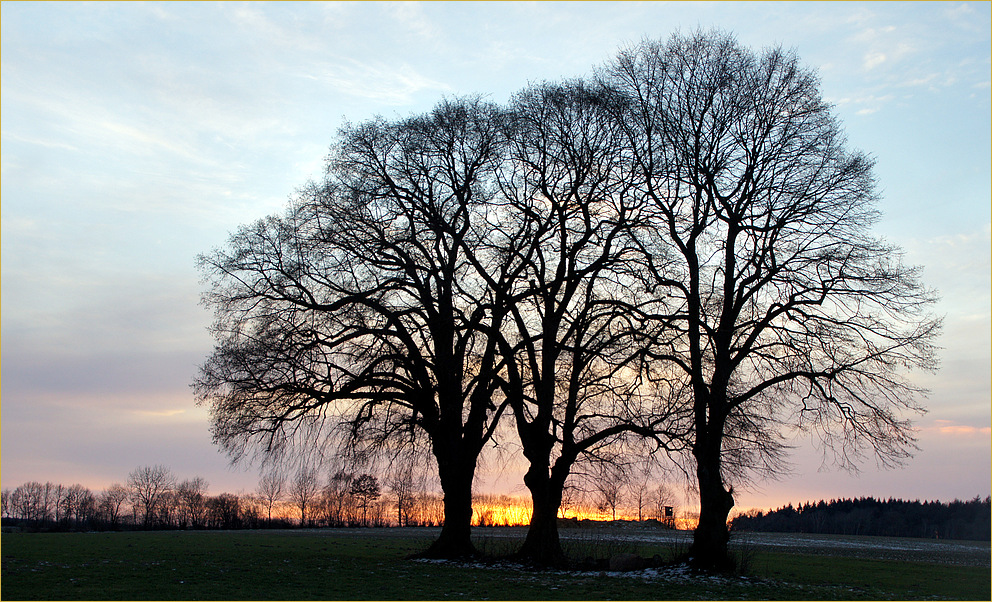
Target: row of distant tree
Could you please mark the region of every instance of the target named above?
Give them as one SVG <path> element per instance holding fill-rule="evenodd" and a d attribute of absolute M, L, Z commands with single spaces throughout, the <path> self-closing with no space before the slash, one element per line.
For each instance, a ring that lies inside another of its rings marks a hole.
<path fill-rule="evenodd" d="M 899 499 L 878 500 L 871 497 L 805 503 L 795 507 L 791 504 L 769 512 L 754 511 L 737 516 L 731 524 L 734 530 L 774 532 L 794 532 L 851 535 L 868 535 L 951 539 L 988 540 L 992 531 L 992 498 L 981 499 L 977 497 L 968 501 L 956 500 L 946 504 L 936 501 L 906 501 Z"/>
<path fill-rule="evenodd" d="M 443 498 L 427 486 L 431 476 L 408 466 L 387 471 L 381 484 L 378 476 L 335 467 L 325 471 L 304 467 L 292 473 L 272 471 L 262 475 L 254 492 L 208 494 L 208 483 L 202 477 L 180 480 L 167 466 L 141 466 L 132 471 L 124 484 L 116 483 L 97 493 L 84 486 L 32 481 L 2 492 L 2 516 L 6 525 L 12 523 L 28 528 L 54 530 L 127 529 L 228 529 L 273 527 L 440 526 L 445 520 Z M 627 480 L 621 475 L 604 473 L 591 480 L 593 488 L 568 487 L 562 507 L 562 515 L 570 518 L 653 519 L 675 526 L 676 504 L 672 489 L 663 484 L 654 486 L 648 480 Z M 526 524 L 530 518 L 530 505 L 511 495 L 474 495 L 475 525 Z"/>
<path fill-rule="evenodd" d="M 231 529 L 277 527 L 336 527 L 437 526 L 444 523 L 444 499 L 424 487 L 425 476 L 410 469 L 389 472 L 382 485 L 375 475 L 338 469 L 326 473 L 324 479 L 316 468 L 303 468 L 290 475 L 278 472 L 262 474 L 255 492 L 208 494 L 208 484 L 201 476 L 180 481 L 170 469 L 161 465 L 138 467 L 129 474 L 126 484 L 116 483 L 97 493 L 80 484 L 69 485 L 32 481 L 2 492 L 0 511 L 5 523 L 35 529 L 58 530 L 130 529 Z M 767 512 L 756 510 L 740 514 L 732 520 L 732 529 L 740 531 L 783 532 L 984 540 L 992 533 L 992 498 L 946 502 L 932 501 L 877 500 L 871 497 L 790 504 Z M 604 519 L 653 519 L 674 527 L 680 514 L 670 487 L 599 477 L 592 488 L 567 487 L 561 515 L 574 518 L 595 516 Z M 531 510 L 509 495 L 475 495 L 474 502 L 477 525 L 526 524 Z"/>
<path fill-rule="evenodd" d="M 119 529 L 226 529 L 299 526 L 383 526 L 389 524 L 389 504 L 399 505 L 402 524 L 436 526 L 443 521 L 443 504 L 439 496 L 419 491 L 393 489 L 393 499 L 384 498 L 377 477 L 338 471 L 322 483 L 316 470 L 301 470 L 291 477 L 275 473 L 263 475 L 255 492 L 208 494 L 208 484 L 202 477 L 180 480 L 167 466 L 140 466 L 129 474 L 126 484 L 116 483 L 97 493 L 80 484 L 67 485 L 33 481 L 2 491 L 2 514 L 5 524 L 14 523 L 28 528 L 58 530 Z"/>

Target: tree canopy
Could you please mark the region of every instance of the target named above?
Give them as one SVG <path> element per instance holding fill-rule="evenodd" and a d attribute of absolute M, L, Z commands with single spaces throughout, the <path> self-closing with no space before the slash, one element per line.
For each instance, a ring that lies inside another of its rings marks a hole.
<path fill-rule="evenodd" d="M 868 448 L 885 465 L 902 460 L 913 450 L 912 426 L 904 414 L 922 411 L 916 400 L 923 391 L 906 377 L 906 368 L 936 368 L 933 342 L 941 322 L 926 313 L 935 295 L 919 282 L 919 270 L 900 263 L 900 252 L 869 232 L 878 215 L 872 160 L 863 153 L 847 150 L 840 126 L 820 94 L 816 73 L 801 66 L 795 54 L 775 48 L 756 53 L 739 45 L 732 36 L 717 32 L 674 37 L 667 43 L 648 41 L 622 53 L 602 71 L 602 77 L 632 101 L 620 118 L 628 133 L 627 145 L 638 174 L 637 186 L 656 212 L 656 244 L 674 260 L 655 271 L 656 282 L 676 307 L 670 326 L 681 334 L 680 343 L 654 356 L 681 373 L 690 387 L 694 420 L 692 442 L 701 508 L 692 554 L 699 565 L 710 568 L 726 562 L 727 515 L 734 502 L 722 470 L 776 470 L 784 424 L 814 432 L 842 466 L 850 466 Z"/>
<path fill-rule="evenodd" d="M 733 483 L 781 470 L 788 428 L 810 432 L 847 468 L 871 451 L 882 464 L 897 464 L 915 449 L 910 419 L 924 391 L 907 377 L 907 370 L 937 368 L 933 343 L 941 322 L 927 313 L 935 297 L 895 248 L 870 233 L 878 215 L 872 158 L 848 149 L 840 125 L 821 96 L 816 74 L 778 47 L 754 53 L 723 32 L 697 32 L 629 47 L 587 79 L 530 85 L 503 107 L 472 97 L 444 100 L 426 115 L 345 125 L 333 146 L 324 180 L 304 186 L 285 213 L 242 228 L 227 246 L 199 260 L 211 285 L 203 300 L 215 310 L 217 346 L 194 385 L 199 399 L 210 406 L 215 440 L 235 458 L 286 451 L 292 442 L 320 448 L 342 433 L 353 448 L 400 446 L 427 437 L 445 496 L 445 526 L 430 555 L 470 555 L 471 488 L 480 454 L 511 423 L 529 465 L 524 480 L 533 498 L 534 516 L 523 554 L 538 563 L 561 561 L 555 520 L 567 478 L 578 461 L 615 461 L 638 440 L 693 475 L 700 497 L 700 522 L 691 552 L 697 567 L 726 568 L 727 516 L 733 505 Z"/>

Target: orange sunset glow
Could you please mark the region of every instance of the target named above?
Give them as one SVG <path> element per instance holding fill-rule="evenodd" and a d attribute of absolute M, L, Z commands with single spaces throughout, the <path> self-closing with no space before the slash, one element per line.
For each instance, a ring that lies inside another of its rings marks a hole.
<path fill-rule="evenodd" d="M 480 495 L 473 502 L 473 526 L 529 526 L 532 513 L 531 501 L 527 497 L 506 495 Z M 613 520 L 626 521 L 648 520 L 657 518 L 650 512 L 643 512 L 639 518 L 636 508 L 618 508 L 615 514 L 610 510 L 601 509 L 591 505 L 573 505 L 573 506 L 559 508 L 559 518 L 576 520 L 609 521 Z M 668 520 L 677 530 L 692 530 L 696 526 L 697 518 L 694 512 L 679 511 Z"/>

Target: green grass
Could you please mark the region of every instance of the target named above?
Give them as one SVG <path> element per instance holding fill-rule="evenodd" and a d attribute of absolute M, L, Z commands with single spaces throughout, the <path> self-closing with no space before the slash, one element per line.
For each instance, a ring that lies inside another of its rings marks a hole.
<path fill-rule="evenodd" d="M 815 555 L 791 555 L 756 552 L 752 561 L 752 572 L 765 578 L 820 587 L 832 587 L 849 590 L 858 597 L 915 599 L 930 598 L 976 600 L 989 600 L 992 595 L 989 567 L 952 566 L 933 563 L 855 558 Z"/>
<path fill-rule="evenodd" d="M 752 574 L 747 578 L 688 577 L 650 581 L 630 576 L 544 572 L 502 567 L 485 567 L 411 561 L 405 557 L 424 548 L 428 539 L 378 535 L 373 529 L 362 535 L 337 535 L 333 530 L 316 532 L 206 532 L 3 534 L 1 545 L 2 567 L 0 595 L 4 600 L 35 599 L 126 599 L 143 600 L 374 599 L 378 600 L 527 599 L 768 599 L 990 599 L 989 568 L 758 552 L 751 558 Z M 672 550 L 639 548 L 641 554 L 668 553 Z M 499 546 L 491 542 L 479 542 L 494 548 Z"/>

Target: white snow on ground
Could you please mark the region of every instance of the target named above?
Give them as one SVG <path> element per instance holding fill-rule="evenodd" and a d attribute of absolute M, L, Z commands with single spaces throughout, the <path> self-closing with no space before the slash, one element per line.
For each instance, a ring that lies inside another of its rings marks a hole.
<path fill-rule="evenodd" d="M 611 577 L 629 579 L 634 578 L 646 581 L 663 581 L 675 583 L 696 583 L 707 582 L 714 585 L 726 585 L 732 583 L 747 584 L 753 581 L 745 577 L 729 577 L 692 573 L 686 564 L 657 568 L 651 568 L 635 571 L 573 571 L 561 570 L 540 572 L 541 576 L 598 577 Z M 508 562 L 497 562 L 489 563 L 431 559 L 416 559 L 415 562 L 441 564 L 482 570 L 513 571 L 523 574 L 528 574 L 531 570 L 522 565 Z"/>
<path fill-rule="evenodd" d="M 737 532 L 732 534 L 731 545 L 739 544 L 757 547 L 789 547 L 846 550 L 883 550 L 930 553 L 955 552 L 973 552 L 984 545 L 984 550 L 989 551 L 989 542 L 970 542 L 929 539 L 896 538 L 884 537 L 750 532 Z M 560 539 L 564 541 L 630 542 L 676 544 L 690 544 L 692 539 L 692 533 L 688 531 L 655 530 L 620 527 L 616 529 L 560 529 Z M 486 537 L 520 537 L 521 533 L 514 528 L 497 527 L 484 530 Z M 484 529 L 476 528 L 473 533 L 481 533 Z"/>
<path fill-rule="evenodd" d="M 991 566 L 990 541 L 955 541 L 928 539 L 777 533 L 737 532 L 732 534 L 730 544 L 732 549 L 739 549 L 791 551 L 797 553 L 930 562 L 974 566 Z M 572 553 L 587 547 L 596 556 L 610 555 L 606 550 L 622 551 L 627 544 L 648 543 L 685 551 L 691 542 L 693 533 L 686 531 L 675 531 L 624 523 L 590 528 L 562 528 L 559 533 L 564 546 L 573 548 Z M 516 539 L 522 542 L 526 534 L 527 527 L 475 527 L 472 536 L 480 541 Z M 421 537 L 427 542 L 438 535 L 440 528 L 387 528 L 376 532 L 384 536 Z M 325 534 L 364 536 L 368 531 L 364 529 L 328 529 Z"/>

